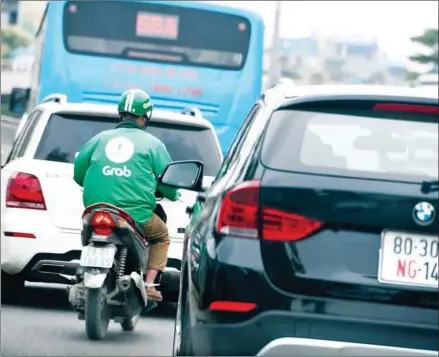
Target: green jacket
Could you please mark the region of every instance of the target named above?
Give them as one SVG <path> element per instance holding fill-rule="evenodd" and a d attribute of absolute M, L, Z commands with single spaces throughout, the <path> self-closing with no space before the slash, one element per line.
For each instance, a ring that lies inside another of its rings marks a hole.
<path fill-rule="evenodd" d="M 118 125 L 115 129 L 104 131 L 94 137 L 82 147 L 74 162 L 74 181 L 84 188 L 83 201 L 85 207 L 96 203 L 103 202 L 114 205 L 124 210 L 132 216 L 138 223 L 143 225 L 149 221 L 156 206 L 155 192 L 157 188 L 166 198 L 175 201 L 180 197 L 179 190 L 157 185 L 158 177 L 172 160 L 163 143 L 158 139 L 147 132 L 133 120 L 127 120 Z"/>

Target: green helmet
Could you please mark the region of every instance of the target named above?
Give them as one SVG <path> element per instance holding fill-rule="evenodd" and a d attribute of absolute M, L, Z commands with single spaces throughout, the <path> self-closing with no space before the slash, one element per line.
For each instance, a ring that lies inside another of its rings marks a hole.
<path fill-rule="evenodd" d="M 120 114 L 128 113 L 140 117 L 145 117 L 149 120 L 151 117 L 152 112 L 154 107 L 150 97 L 147 93 L 141 90 L 137 89 L 133 89 L 127 91 L 123 93 L 119 101 L 118 108 L 119 115 Z"/>

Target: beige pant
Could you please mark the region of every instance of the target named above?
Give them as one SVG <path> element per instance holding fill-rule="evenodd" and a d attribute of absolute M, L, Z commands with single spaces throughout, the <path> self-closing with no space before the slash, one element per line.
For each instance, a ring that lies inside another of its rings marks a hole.
<path fill-rule="evenodd" d="M 148 258 L 147 269 L 154 269 L 164 273 L 167 262 L 167 254 L 170 242 L 169 233 L 166 224 L 162 221 L 158 215 L 153 214 L 152 218 L 144 225 L 144 235 L 149 244 L 149 249 Z"/>

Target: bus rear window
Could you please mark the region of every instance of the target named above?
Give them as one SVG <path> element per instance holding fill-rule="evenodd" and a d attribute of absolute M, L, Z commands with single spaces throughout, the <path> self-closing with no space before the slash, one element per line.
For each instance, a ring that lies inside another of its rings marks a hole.
<path fill-rule="evenodd" d="M 65 4 L 63 16 L 63 33 L 65 46 L 68 51 L 74 53 L 107 56 L 128 59 L 148 60 L 158 62 L 211 67 L 216 68 L 237 70 L 243 67 L 248 53 L 251 32 L 250 23 L 246 18 L 228 14 L 176 6 L 126 1 L 72 1 Z"/>

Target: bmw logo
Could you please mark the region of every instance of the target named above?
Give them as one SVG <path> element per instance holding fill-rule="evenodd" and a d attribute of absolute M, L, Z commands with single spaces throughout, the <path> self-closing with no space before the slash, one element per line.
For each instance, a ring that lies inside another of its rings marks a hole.
<path fill-rule="evenodd" d="M 416 204 L 413 210 L 413 217 L 416 223 L 425 226 L 430 224 L 433 223 L 435 216 L 435 209 L 433 205 L 427 202 L 421 202 L 417 204 Z"/>

